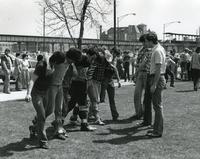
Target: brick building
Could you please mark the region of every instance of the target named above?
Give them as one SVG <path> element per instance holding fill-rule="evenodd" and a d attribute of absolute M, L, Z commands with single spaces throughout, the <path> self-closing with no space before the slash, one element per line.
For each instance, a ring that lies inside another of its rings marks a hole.
<path fill-rule="evenodd" d="M 138 25 L 130 25 L 126 27 L 118 27 L 116 30 L 117 37 L 116 35 L 116 37 L 118 41 L 138 41 L 139 37 L 143 34 L 147 32 L 147 26 L 144 24 L 140 24 Z M 100 35 L 100 39 L 103 40 L 113 40 L 114 38 L 114 29 L 113 27 L 107 30 L 109 31 L 106 32 L 101 32 Z"/>

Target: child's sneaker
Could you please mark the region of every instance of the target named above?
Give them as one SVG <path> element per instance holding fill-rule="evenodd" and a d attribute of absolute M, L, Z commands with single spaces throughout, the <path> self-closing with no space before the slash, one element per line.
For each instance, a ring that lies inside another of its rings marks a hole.
<path fill-rule="evenodd" d="M 39 148 L 45 149 L 49 149 L 49 147 L 48 142 L 41 142 L 40 140 L 39 144 Z"/>
<path fill-rule="evenodd" d="M 104 125 L 106 124 L 102 121 L 100 120 L 102 119 L 99 119 L 95 121 L 94 124 L 103 126 Z"/>
<path fill-rule="evenodd" d="M 81 123 L 81 131 L 92 131 L 96 130 L 96 128 L 91 126 L 87 123 Z"/>

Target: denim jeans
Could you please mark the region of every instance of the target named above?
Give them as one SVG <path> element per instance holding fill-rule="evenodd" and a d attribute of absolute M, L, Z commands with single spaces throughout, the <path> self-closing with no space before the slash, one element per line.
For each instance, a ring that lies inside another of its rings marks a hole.
<path fill-rule="evenodd" d="M 169 79 L 168 74 L 170 77 L 170 81 L 171 79 L 170 84 L 171 86 L 174 85 L 175 76 L 173 71 L 171 70 L 172 69 L 167 66 L 166 69 L 165 77 L 166 81 L 167 84 L 168 81 L 168 77 Z"/>
<path fill-rule="evenodd" d="M 145 91 L 144 104 L 145 108 L 144 115 L 144 123 L 147 124 L 151 124 L 152 122 L 152 111 L 151 104 L 153 104 L 153 108 L 155 112 L 155 118 L 153 128 L 155 133 L 162 135 L 163 131 L 163 114 L 162 97 L 162 92 L 164 87 L 166 83 L 165 79 L 163 75 L 161 75 L 159 81 L 158 81 L 156 89 L 154 93 L 152 94 L 150 90 L 151 87 L 153 83 L 154 77 L 155 76 L 148 75 L 147 78 L 146 88 Z"/>
<path fill-rule="evenodd" d="M 8 73 L 5 71 L 4 70 L 5 80 L 4 78 L 4 83 L 3 92 L 6 93 L 10 93 L 10 73 Z"/>
<path fill-rule="evenodd" d="M 192 69 L 192 77 L 194 88 L 194 90 L 197 90 L 199 87 L 200 71 L 200 69 Z"/>
<path fill-rule="evenodd" d="M 128 66 L 128 68 L 124 68 L 124 81 L 126 82 L 128 78 L 128 81 L 130 81 L 129 68 Z"/>
<path fill-rule="evenodd" d="M 33 88 L 31 93 L 32 101 L 34 107 L 37 113 L 37 117 L 36 120 L 37 118 L 36 124 L 38 135 L 39 141 L 42 142 L 46 142 L 47 140 L 46 131 L 44 129 L 46 117 L 47 98 L 47 92 L 45 91 L 40 91 L 34 88 Z"/>
<path fill-rule="evenodd" d="M 71 88 L 67 88 L 63 87 L 63 98 L 64 96 L 62 111 L 62 116 L 65 118 L 68 113 L 68 108 L 69 110 L 68 105 L 68 104 L 70 100 L 69 89 Z"/>
<path fill-rule="evenodd" d="M 62 85 L 53 85 L 49 86 L 49 88 L 47 92 L 48 98 L 48 104 L 46 117 L 47 117 L 53 113 L 54 111 L 55 116 L 55 120 L 58 127 L 62 127 L 62 113 L 63 97 L 63 90 Z"/>
<path fill-rule="evenodd" d="M 161 135 L 162 135 L 163 131 L 163 121 L 164 119 L 163 114 L 162 97 L 162 92 L 164 87 L 166 83 L 165 78 L 163 75 L 161 75 L 157 84 L 157 86 L 155 92 L 152 94 L 150 91 L 150 87 L 152 86 L 154 78 L 154 76 L 150 75 L 151 76 L 147 79 L 148 87 L 147 91 L 145 104 L 148 102 L 152 102 L 154 111 L 155 111 L 155 117 L 154 121 L 153 128 L 154 133 Z M 152 118 L 152 114 L 149 113 L 148 115 L 149 115 L 147 119 L 149 119 L 150 120 L 146 122 L 152 123 L 151 122 Z M 146 109 L 146 105 L 145 105 L 145 109 Z M 149 107 L 148 111 L 150 109 Z M 148 106 L 150 107 L 149 104 Z"/>
<path fill-rule="evenodd" d="M 117 109 L 115 103 L 115 93 L 114 82 L 112 79 L 111 81 L 106 79 L 102 82 L 101 93 L 101 97 L 103 94 L 103 96 L 105 95 L 105 91 L 107 90 L 109 101 L 109 103 L 111 111 L 112 118 L 118 118 L 119 114 L 118 115 Z"/>
<path fill-rule="evenodd" d="M 89 114 L 94 114 L 97 118 L 98 116 L 98 112 L 99 112 L 98 108 L 98 104 L 100 101 L 100 96 L 101 86 L 101 82 L 99 82 L 95 80 L 91 80 L 87 81 L 87 92 L 90 99 L 91 104 L 89 110 Z"/>
<path fill-rule="evenodd" d="M 22 88 L 25 89 L 28 87 L 28 83 L 30 79 L 30 77 L 29 70 L 22 70 Z"/>
<path fill-rule="evenodd" d="M 147 76 L 147 72 L 139 72 L 136 80 L 136 84 L 134 94 L 134 100 L 135 112 L 137 116 L 139 116 L 143 115 L 144 111 L 143 105 L 142 102 L 142 95 L 144 91 L 146 86 Z"/>
<path fill-rule="evenodd" d="M 87 99 L 87 85 L 86 81 L 72 81 L 70 91 L 71 98 L 68 104 L 68 110 L 67 114 L 68 113 L 73 109 L 75 108 L 76 110 L 77 110 L 76 112 L 76 116 L 78 112 L 80 118 L 83 119 L 87 119 L 88 110 Z M 76 105 L 77 103 L 78 105 L 78 109 L 79 107 L 78 111 L 75 107 Z"/>
<path fill-rule="evenodd" d="M 144 97 L 143 103 L 144 105 L 144 117 L 143 122 L 148 125 L 151 125 L 152 121 L 152 103 L 151 98 L 152 100 L 152 95 L 150 90 L 151 86 L 151 82 L 150 79 L 151 79 L 149 74 L 148 73 L 147 78 Z"/>
<path fill-rule="evenodd" d="M 15 78 L 16 82 L 15 80 L 15 90 L 21 90 L 22 88 L 22 75 L 23 74 L 19 73 L 18 74 Z"/>

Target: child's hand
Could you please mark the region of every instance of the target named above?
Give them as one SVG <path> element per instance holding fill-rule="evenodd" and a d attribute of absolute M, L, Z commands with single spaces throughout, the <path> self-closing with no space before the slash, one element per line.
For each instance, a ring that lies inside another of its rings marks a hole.
<path fill-rule="evenodd" d="M 30 102 L 31 100 L 31 96 L 30 95 L 26 95 L 25 100 L 26 102 Z"/>

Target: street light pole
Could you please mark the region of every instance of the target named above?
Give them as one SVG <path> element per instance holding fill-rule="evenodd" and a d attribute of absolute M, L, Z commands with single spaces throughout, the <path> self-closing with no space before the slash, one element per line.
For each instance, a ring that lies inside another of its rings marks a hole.
<path fill-rule="evenodd" d="M 165 40 L 165 30 L 168 25 L 175 23 L 182 23 L 179 21 L 174 21 L 167 23 L 163 24 L 163 43 Z"/>
<path fill-rule="evenodd" d="M 46 11 L 45 10 L 45 6 L 43 9 L 43 51 L 45 51 L 45 18 L 46 20 L 45 15 Z"/>
<path fill-rule="evenodd" d="M 127 13 L 129 14 L 125 14 L 121 16 L 117 17 L 117 36 L 118 46 L 119 44 L 119 23 L 120 21 L 121 20 L 127 16 L 132 15 L 136 15 L 136 13 Z M 121 18 L 122 19 L 120 19 L 120 18 Z"/>
<path fill-rule="evenodd" d="M 114 49 L 116 49 L 116 0 L 114 0 L 114 33 L 113 31 L 114 35 Z"/>

